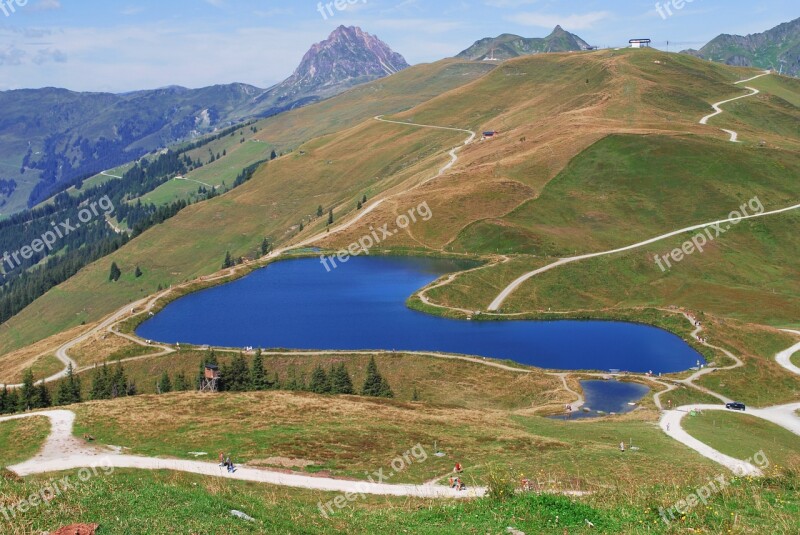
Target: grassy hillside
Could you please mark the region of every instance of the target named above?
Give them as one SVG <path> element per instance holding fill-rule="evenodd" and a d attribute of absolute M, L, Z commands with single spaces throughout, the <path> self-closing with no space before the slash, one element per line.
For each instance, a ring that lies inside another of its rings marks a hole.
<path fill-rule="evenodd" d="M 43 417 L 14 420 L 0 423 L 0 468 L 30 459 L 41 448 L 50 429 L 50 421 Z"/>
<path fill-rule="evenodd" d="M 91 402 L 76 406 L 76 434 L 90 433 L 101 443 L 125 446 L 133 454 L 190 458 L 190 451 L 229 452 L 239 461 L 264 467 L 292 461 L 296 470 L 364 479 L 364 470 L 388 464 L 394 456 L 420 442 L 430 453 L 432 458 L 401 473 L 404 481 L 420 483 L 447 474 L 456 460 L 465 465 L 469 483 L 485 484 L 493 466 L 501 466 L 515 474 L 546 472 L 562 473 L 591 486 L 609 484 L 621 476 L 663 483 L 687 479 L 696 474 L 710 474 L 717 469 L 713 463 L 674 442 L 650 422 L 628 416 L 599 421 L 567 422 L 488 408 L 466 409 L 442 405 L 343 396 L 331 397 L 285 392 L 263 392 L 212 396 L 191 393 L 136 397 L 108 402 Z M 620 457 L 618 445 L 622 440 L 631 441 L 641 449 L 633 455 Z M 446 457 L 432 457 L 434 442 Z"/>
<path fill-rule="evenodd" d="M 770 463 L 782 466 L 790 466 L 800 460 L 800 453 L 797 449 L 797 436 L 789 431 L 772 423 L 744 414 L 715 411 L 706 411 L 696 417 L 686 417 L 684 427 L 691 435 L 721 452 L 741 460 L 752 459 L 757 452 L 763 451 Z"/>
<path fill-rule="evenodd" d="M 734 532 L 745 523 L 754 530 L 779 534 L 797 532 L 798 498 L 794 489 L 797 484 L 796 476 L 778 476 L 764 482 L 737 479 L 727 490 L 710 497 L 707 507 L 695 507 L 683 519 L 668 526 L 658 515 L 658 508 L 671 506 L 688 492 L 684 487 L 650 487 L 638 493 L 621 483 L 592 496 L 580 499 L 548 495 L 525 494 L 506 501 L 479 501 L 439 502 L 366 496 L 326 520 L 319 512 L 318 504 L 336 498 L 333 494 L 273 487 L 181 474 L 117 470 L 112 475 L 94 478 L 75 491 L 63 495 L 46 507 L 40 507 L 24 516 L 25 527 L 14 528 L 13 535 L 40 533 L 73 522 L 98 522 L 105 534 L 118 535 L 158 531 L 186 535 L 204 532 L 210 525 L 228 534 L 270 533 L 337 534 L 412 533 L 426 535 L 477 533 L 504 533 L 509 526 L 529 533 L 553 535 L 593 533 L 679 533 L 689 530 L 719 533 Z M 13 501 L 22 499 L 39 490 L 47 480 L 41 476 L 22 481 L 0 477 L 0 491 Z M 254 525 L 230 515 L 230 510 L 243 511 L 257 519 Z M 137 488 L 137 496 L 118 493 L 119 488 Z"/>
<path fill-rule="evenodd" d="M 192 207 L 141 236 L 110 257 L 92 265 L 33 304 L 0 330 L 0 352 L 8 352 L 84 321 L 91 322 L 129 301 L 153 292 L 158 287 L 216 271 L 228 249 L 235 255 L 253 256 L 264 236 L 279 245 L 324 229 L 324 220 L 315 218 L 316 206 L 333 207 L 338 222 L 354 211 L 356 198 L 394 195 L 356 225 L 320 244 L 332 247 L 343 246 L 410 207 L 427 201 L 434 215 L 431 224 L 417 225 L 387 241 L 386 247 L 490 253 L 507 251 L 551 255 L 567 249 L 585 250 L 620 241 L 618 228 L 631 237 L 666 229 L 687 217 L 717 213 L 716 206 L 755 192 L 779 203 L 797 192 L 790 180 L 781 181 L 778 168 L 795 169 L 795 154 L 773 150 L 762 152 L 697 138 L 669 138 L 689 132 L 718 138 L 718 129 L 696 125 L 713 101 L 743 92 L 730 83 L 747 75 L 744 71 L 656 51 L 605 51 L 588 53 L 539 55 L 505 62 L 483 77 L 485 65 L 450 61 L 410 70 L 359 88 L 331 100 L 261 122 L 254 138 L 278 147 L 276 139 L 295 150 L 261 168 L 251 182 L 222 197 Z M 409 189 L 432 175 L 447 159 L 445 151 L 463 141 L 466 134 L 375 122 L 371 116 L 409 108 L 394 119 L 477 130 L 498 129 L 501 134 L 493 141 L 478 142 L 462 150 L 459 164 L 448 174 L 421 187 Z M 580 177 L 553 181 L 576 157 L 588 148 L 607 147 L 604 153 L 578 158 L 581 173 L 609 161 L 609 184 Z M 663 187 L 665 172 L 651 166 L 649 156 L 671 162 L 669 168 L 680 171 L 663 194 L 647 190 Z M 525 269 L 526 258 L 503 265 L 491 285 Z M 121 266 L 124 275 L 117 285 L 106 282 L 111 260 Z M 596 306 L 586 292 L 572 293 L 570 306 Z M 791 287 L 791 264 L 780 275 L 778 291 Z M 713 169 L 700 169 L 703 152 L 717 153 Z M 582 187 L 608 192 L 617 187 L 608 199 L 583 192 Z M 544 214 L 563 224 L 562 228 L 544 228 L 553 223 L 537 216 L 541 205 Z M 661 210 L 658 200 L 676 196 L 672 211 Z M 780 132 L 763 131 L 765 140 L 782 139 Z M 592 212 L 586 198 L 607 203 Z M 145 276 L 134 280 L 132 269 L 141 265 Z M 519 307 L 511 299 L 511 310 L 531 310 L 531 302 Z M 490 297 L 486 286 L 468 294 Z M 587 215 L 595 225 L 589 232 L 582 226 Z M 479 273 L 487 280 L 494 277 L 493 267 Z M 748 183 L 746 174 L 755 174 L 758 182 Z M 485 307 L 487 303 L 470 303 L 473 310 Z M 639 214 L 638 224 L 631 224 L 631 214 Z M 564 198 L 563 194 L 578 190 L 577 196 Z M 441 93 L 477 77 L 472 83 Z M 549 298 L 566 293 L 562 289 L 551 293 Z M 680 152 L 680 164 L 669 161 Z M 723 175 L 705 187 L 699 184 Z M 656 210 L 662 219 L 647 217 Z M 165 198 L 179 193 L 164 191 Z"/>

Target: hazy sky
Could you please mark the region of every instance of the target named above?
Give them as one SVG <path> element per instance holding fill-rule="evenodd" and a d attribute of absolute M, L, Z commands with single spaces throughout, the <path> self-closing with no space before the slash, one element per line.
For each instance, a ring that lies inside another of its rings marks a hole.
<path fill-rule="evenodd" d="M 267 87 L 289 76 L 311 44 L 324 39 L 340 24 L 361 26 L 365 31 L 377 35 L 413 64 L 433 61 L 456 54 L 478 39 L 508 32 L 530 37 L 545 37 L 557 24 L 598 46 L 621 46 L 634 37 L 650 37 L 660 49 L 670 40 L 670 49 L 697 48 L 720 33 L 746 34 L 760 32 L 800 16 L 798 0 L 685 0 L 683 7 L 657 10 L 655 0 L 359 0 L 340 12 L 331 1 L 332 13 L 316 0 L 0 0 L 0 27 L 0 89 L 54 86 L 87 91 L 124 91 L 173 85 L 196 87 L 220 83 L 241 82 Z M 681 5 L 681 0 L 662 0 L 659 5 Z"/>

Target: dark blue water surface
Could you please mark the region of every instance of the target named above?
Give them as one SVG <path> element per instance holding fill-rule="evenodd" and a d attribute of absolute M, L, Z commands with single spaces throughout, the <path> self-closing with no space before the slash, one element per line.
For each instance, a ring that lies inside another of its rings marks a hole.
<path fill-rule="evenodd" d="M 639 383 L 599 380 L 584 380 L 580 382 L 585 398 L 584 408 L 590 409 L 588 413 L 581 410 L 573 411 L 569 416 L 561 415 L 556 417 L 560 419 L 574 419 L 603 416 L 597 412 L 622 414 L 634 410 L 637 406 L 630 406 L 628 402 L 638 402 L 649 392 L 649 388 Z"/>
<path fill-rule="evenodd" d="M 620 322 L 590 321 L 471 321 L 440 318 L 408 309 L 404 303 L 411 294 L 446 273 L 462 269 L 463 265 L 450 260 L 416 258 L 356 257 L 328 273 L 316 257 L 277 262 L 231 283 L 191 294 L 172 303 L 137 329 L 139 337 L 167 343 L 183 342 L 199 345 L 300 349 L 437 351 L 507 359 L 539 367 L 570 370 L 583 369 L 670 372 L 687 370 L 703 357 L 675 335 L 654 327 Z"/>

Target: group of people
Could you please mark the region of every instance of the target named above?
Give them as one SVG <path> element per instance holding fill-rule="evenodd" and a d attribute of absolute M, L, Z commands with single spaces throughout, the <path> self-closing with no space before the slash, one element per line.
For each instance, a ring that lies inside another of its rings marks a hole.
<path fill-rule="evenodd" d="M 226 468 L 229 473 L 232 473 L 236 471 L 236 469 L 228 454 L 228 456 L 224 456 L 223 452 L 219 452 L 219 459 L 220 463 L 219 466 Z"/>
<path fill-rule="evenodd" d="M 460 491 L 466 489 L 466 485 L 461 480 L 460 476 L 457 475 L 449 478 L 449 484 L 450 488 L 454 488 Z M 454 474 L 459 474 L 463 472 L 463 468 L 461 463 L 457 462 L 453 470 Z"/>

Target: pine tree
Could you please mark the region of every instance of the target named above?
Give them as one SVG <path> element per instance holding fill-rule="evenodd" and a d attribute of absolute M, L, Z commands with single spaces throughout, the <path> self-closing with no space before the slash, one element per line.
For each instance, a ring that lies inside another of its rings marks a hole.
<path fill-rule="evenodd" d="M 143 274 L 143 273 L 138 265 L 137 265 L 135 269 L 135 276 L 136 278 L 140 278 Z"/>
<path fill-rule="evenodd" d="M 227 391 L 242 392 L 250 390 L 250 371 L 248 367 L 247 362 L 243 355 L 239 354 L 233 358 L 230 365 L 223 366 L 220 371 L 220 377 L 221 389 Z"/>
<path fill-rule="evenodd" d="M 180 392 L 186 391 L 189 389 L 189 385 L 185 375 L 182 371 L 176 374 L 176 375 L 173 387 L 173 391 Z"/>
<path fill-rule="evenodd" d="M 334 219 L 333 210 L 331 209 L 329 210 L 328 221 L 328 225 L 330 225 L 334 223 Z"/>
<path fill-rule="evenodd" d="M 381 377 L 380 390 L 379 397 L 392 398 L 395 396 L 387 381 L 385 377 Z"/>
<path fill-rule="evenodd" d="M 367 368 L 367 373 L 362 390 L 362 395 L 376 397 L 380 397 L 381 390 L 382 378 L 378 371 L 374 356 L 371 358 Z"/>
<path fill-rule="evenodd" d="M 111 384 L 106 362 L 100 368 L 96 367 L 94 371 L 91 392 L 90 396 L 92 400 L 109 399 L 111 398 Z"/>
<path fill-rule="evenodd" d="M 129 383 L 122 364 L 118 362 L 117 366 L 115 367 L 114 372 L 110 379 L 110 385 L 111 389 L 110 396 L 112 398 L 122 397 L 130 395 L 129 388 Z"/>
<path fill-rule="evenodd" d="M 362 207 L 362 203 L 359 199 L 359 201 L 357 201 L 357 210 L 360 210 Z"/>
<path fill-rule="evenodd" d="M 366 204 L 367 202 L 367 196 L 365 193 L 362 198 L 362 204 Z"/>
<path fill-rule="evenodd" d="M 302 390 L 302 388 L 298 380 L 296 368 L 292 365 L 289 369 L 288 373 L 288 377 L 286 385 L 286 389 L 291 391 L 295 391 Z"/>
<path fill-rule="evenodd" d="M 5 414 L 11 412 L 17 408 L 10 409 L 8 404 L 9 394 L 8 389 L 5 384 L 2 391 L 0 391 L 0 414 Z"/>
<path fill-rule="evenodd" d="M 261 349 L 257 349 L 252 363 L 250 385 L 252 390 L 259 391 L 267 390 L 269 387 L 269 381 L 264 369 L 263 360 Z"/>
<path fill-rule="evenodd" d="M 231 255 L 230 251 L 226 251 L 226 255 L 224 261 L 221 268 L 226 269 L 232 267 L 233 267 L 234 264 Z"/>
<path fill-rule="evenodd" d="M 112 262 L 112 264 L 110 270 L 109 281 L 114 282 L 118 281 L 121 276 L 121 271 L 116 263 L 117 262 Z"/>
<path fill-rule="evenodd" d="M 346 368 L 344 363 L 341 363 L 332 367 L 329 375 L 331 386 L 331 393 L 336 394 L 354 394 L 354 390 L 351 378 Z"/>
<path fill-rule="evenodd" d="M 158 390 L 160 394 L 164 394 L 172 392 L 172 385 L 168 372 L 164 371 L 158 384 Z"/>
<path fill-rule="evenodd" d="M 331 384 L 327 375 L 321 365 L 318 365 L 312 373 L 309 385 L 309 390 L 314 393 L 320 394 L 331 393 Z"/>
<path fill-rule="evenodd" d="M 299 230 L 301 233 L 304 229 L 304 225 L 302 221 L 301 221 L 299 225 Z"/>
<path fill-rule="evenodd" d="M 30 410 L 36 408 L 37 394 L 32 369 L 25 370 L 23 377 L 23 383 L 20 389 L 18 402 L 17 406 L 20 411 Z"/>
<path fill-rule="evenodd" d="M 15 412 L 18 408 L 20 404 L 19 398 L 19 394 L 17 389 L 9 390 L 8 397 L 6 404 L 7 408 L 7 412 Z"/>
<path fill-rule="evenodd" d="M 323 214 L 323 212 L 324 214 L 322 205 L 319 205 L 317 211 L 317 217 L 322 217 Z"/>
<path fill-rule="evenodd" d="M 58 388 L 56 398 L 56 405 L 68 405 L 81 402 L 81 395 L 80 378 L 75 375 L 71 362 L 67 369 L 67 374 L 64 380 L 61 381 Z"/>
<path fill-rule="evenodd" d="M 44 379 L 42 379 L 39 384 L 36 390 L 36 408 L 47 408 L 52 406 L 52 399 L 49 390 L 46 385 Z"/>
<path fill-rule="evenodd" d="M 272 150 L 271 154 L 270 155 L 270 160 L 273 160 L 277 158 L 277 155 L 275 150 Z"/>
<path fill-rule="evenodd" d="M 268 239 L 264 238 L 261 245 L 261 252 L 262 256 L 266 255 L 270 252 L 272 248 Z"/>

